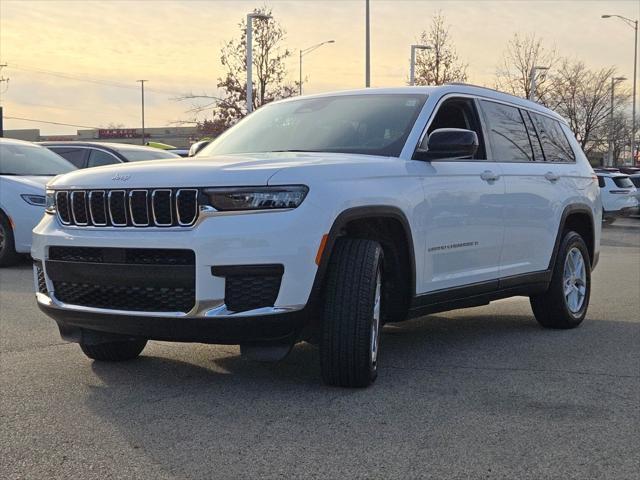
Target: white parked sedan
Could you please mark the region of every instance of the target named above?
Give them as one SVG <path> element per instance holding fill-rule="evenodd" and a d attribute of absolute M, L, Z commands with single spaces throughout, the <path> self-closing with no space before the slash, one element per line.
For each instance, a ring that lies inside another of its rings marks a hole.
<path fill-rule="evenodd" d="M 76 169 L 71 163 L 47 149 L 31 143 L 15 140 L 0 138 L 0 267 L 10 265 L 19 259 L 19 254 L 29 252 L 31 247 L 32 231 L 44 214 L 45 200 L 45 185 L 53 176 L 71 171 Z"/>

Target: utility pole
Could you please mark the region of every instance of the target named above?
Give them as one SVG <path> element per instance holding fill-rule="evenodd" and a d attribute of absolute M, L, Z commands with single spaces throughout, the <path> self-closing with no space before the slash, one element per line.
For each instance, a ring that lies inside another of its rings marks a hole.
<path fill-rule="evenodd" d="M 607 166 L 614 166 L 613 151 L 613 144 L 615 132 L 614 131 L 614 92 L 616 83 L 627 79 L 624 77 L 612 77 L 611 82 L 611 94 L 610 117 L 610 121 L 608 153 L 608 157 Z"/>
<path fill-rule="evenodd" d="M 368 88 L 370 87 L 370 15 L 369 0 L 366 0 L 366 20 L 365 18 L 366 25 L 366 35 L 365 44 L 366 42 L 365 51 L 365 87 Z"/>
<path fill-rule="evenodd" d="M 8 89 L 9 82 L 9 78 L 6 78 L 1 75 L 2 69 L 8 65 L 6 64 L 0 64 L 0 138 L 4 137 L 3 118 L 3 108 L 1 98 L 1 96 L 6 90 L 3 89 L 3 83 L 6 82 L 7 86 L 6 88 Z"/>
<path fill-rule="evenodd" d="M 137 80 L 141 85 L 141 103 L 142 125 L 142 142 L 141 140 L 142 145 L 145 145 L 145 138 L 146 140 L 145 131 L 145 106 L 144 87 L 144 83 L 148 81 L 149 80 Z"/>

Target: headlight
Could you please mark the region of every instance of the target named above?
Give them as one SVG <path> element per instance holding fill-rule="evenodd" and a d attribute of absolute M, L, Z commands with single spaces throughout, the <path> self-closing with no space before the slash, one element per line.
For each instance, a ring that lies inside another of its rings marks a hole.
<path fill-rule="evenodd" d="M 40 195 L 26 194 L 20 194 L 21 198 L 26 202 L 31 205 L 36 206 L 45 206 L 45 196 Z"/>
<path fill-rule="evenodd" d="M 216 210 L 223 211 L 258 210 L 279 209 L 292 209 L 297 207 L 302 203 L 308 192 L 308 187 L 301 185 L 293 186 L 253 187 L 225 188 L 208 188 L 203 190 L 210 203 Z"/>
<path fill-rule="evenodd" d="M 45 212 L 51 214 L 55 214 L 56 212 L 55 191 L 51 190 L 46 190 Z"/>

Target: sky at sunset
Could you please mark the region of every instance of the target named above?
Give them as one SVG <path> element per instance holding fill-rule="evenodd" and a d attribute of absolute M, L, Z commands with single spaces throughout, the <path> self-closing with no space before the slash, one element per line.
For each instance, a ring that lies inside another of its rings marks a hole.
<path fill-rule="evenodd" d="M 140 122 L 139 78 L 148 79 L 146 126 L 164 126 L 186 117 L 189 105 L 173 99 L 186 91 L 215 93 L 216 80 L 223 72 L 220 62 L 220 48 L 227 39 L 239 36 L 238 22 L 255 7 L 267 4 L 288 33 L 284 45 L 295 51 L 288 62 L 291 81 L 298 79 L 298 49 L 333 38 L 335 44 L 322 47 L 305 58 L 306 93 L 364 87 L 364 0 L 232 1 L 161 0 L 129 1 L 58 1 L 0 0 L 0 63 L 9 64 L 0 75 L 11 79 L 0 87 L 5 115 L 92 127 L 106 126 L 111 123 L 137 128 Z M 517 32 L 524 34 L 535 32 L 550 46 L 555 46 L 561 55 L 583 60 L 593 69 L 615 65 L 620 75 L 633 78 L 633 30 L 617 19 L 600 20 L 602 13 L 618 14 L 635 19 L 640 18 L 640 1 L 413 1 L 371 0 L 372 86 L 400 86 L 407 81 L 410 44 L 415 42 L 421 30 L 429 28 L 432 15 L 441 10 L 451 27 L 450 31 L 460 58 L 468 64 L 469 82 L 491 86 L 506 43 Z M 78 128 L 5 119 L 5 129 L 40 128 L 43 134 L 73 134 Z"/>

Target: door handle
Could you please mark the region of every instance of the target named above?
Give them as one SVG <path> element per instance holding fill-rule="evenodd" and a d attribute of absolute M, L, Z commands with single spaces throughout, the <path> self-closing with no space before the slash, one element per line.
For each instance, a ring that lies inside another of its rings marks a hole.
<path fill-rule="evenodd" d="M 480 176 L 482 180 L 491 183 L 499 179 L 499 175 L 498 175 L 493 172 L 489 170 L 484 170 L 486 171 L 482 172 Z"/>
<path fill-rule="evenodd" d="M 547 180 L 553 183 L 559 180 L 560 176 L 551 172 L 546 172 L 544 176 L 546 180 Z"/>

